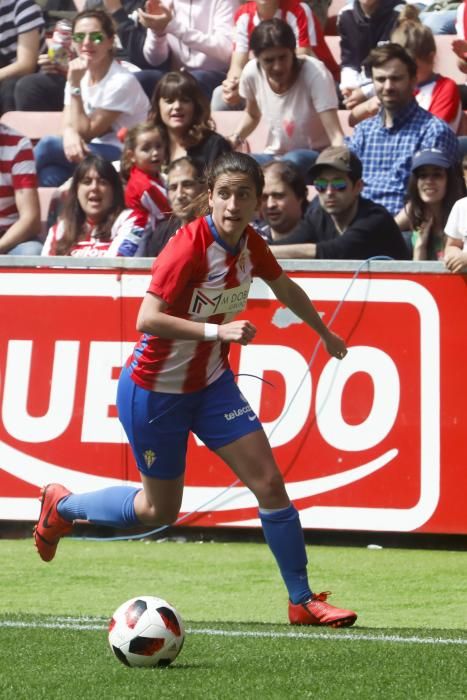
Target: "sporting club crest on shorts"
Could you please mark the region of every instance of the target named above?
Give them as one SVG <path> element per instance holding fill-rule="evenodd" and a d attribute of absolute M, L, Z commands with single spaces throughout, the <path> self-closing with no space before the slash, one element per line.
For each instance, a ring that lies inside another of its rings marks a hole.
<path fill-rule="evenodd" d="M 147 449 L 143 454 L 144 459 L 147 467 L 151 468 L 154 463 L 156 459 L 156 455 L 154 451 L 150 449 Z"/>

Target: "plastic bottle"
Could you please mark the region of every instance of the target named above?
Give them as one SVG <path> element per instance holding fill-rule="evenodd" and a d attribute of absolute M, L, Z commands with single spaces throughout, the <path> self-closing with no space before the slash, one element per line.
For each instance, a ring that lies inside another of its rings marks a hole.
<path fill-rule="evenodd" d="M 71 23 L 65 19 L 57 21 L 48 49 L 48 54 L 49 58 L 52 62 L 60 65 L 66 67 L 69 59 L 71 48 Z"/>

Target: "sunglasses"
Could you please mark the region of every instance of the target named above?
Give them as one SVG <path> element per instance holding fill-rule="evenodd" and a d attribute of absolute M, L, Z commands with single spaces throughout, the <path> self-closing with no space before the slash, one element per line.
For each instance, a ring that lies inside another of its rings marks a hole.
<path fill-rule="evenodd" d="M 322 193 L 326 192 L 327 188 L 330 187 L 332 191 L 337 192 L 341 192 L 347 190 L 347 183 L 345 179 L 341 178 L 337 178 L 330 181 L 322 179 L 315 179 L 313 184 L 318 193 Z"/>
<path fill-rule="evenodd" d="M 88 33 L 81 32 L 77 32 L 72 34 L 72 40 L 78 44 L 82 44 L 85 40 L 88 35 L 90 41 L 94 44 L 99 44 L 103 42 L 105 37 L 104 33 L 100 31 L 96 31 Z"/>

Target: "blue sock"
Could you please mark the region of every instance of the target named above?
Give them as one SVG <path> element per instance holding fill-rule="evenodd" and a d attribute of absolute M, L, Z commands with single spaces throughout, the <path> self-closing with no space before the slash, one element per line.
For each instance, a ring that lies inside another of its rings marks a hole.
<path fill-rule="evenodd" d="M 306 567 L 307 561 L 303 532 L 301 526 L 298 512 L 292 503 L 286 508 L 270 511 L 260 509 L 259 513 L 265 538 L 278 564 L 282 577 L 287 588 L 290 600 L 295 604 L 308 600 L 312 594 L 309 585 Z"/>
<path fill-rule="evenodd" d="M 57 506 L 58 513 L 66 520 L 72 521 L 76 519 L 86 520 L 95 524 L 111 526 L 122 528 L 129 528 L 141 524 L 135 513 L 134 504 L 135 495 L 142 489 L 126 486 L 116 486 L 82 494 L 71 494 L 60 500 Z"/>

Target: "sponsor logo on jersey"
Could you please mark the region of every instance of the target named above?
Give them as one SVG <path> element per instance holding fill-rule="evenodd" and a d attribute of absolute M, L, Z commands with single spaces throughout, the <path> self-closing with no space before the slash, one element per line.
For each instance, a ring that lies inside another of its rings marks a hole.
<path fill-rule="evenodd" d="M 189 309 L 189 312 L 203 318 L 216 314 L 228 314 L 240 312 L 245 308 L 247 302 L 250 285 L 250 280 L 238 286 L 219 291 L 219 289 L 199 288 L 194 289 Z"/>

